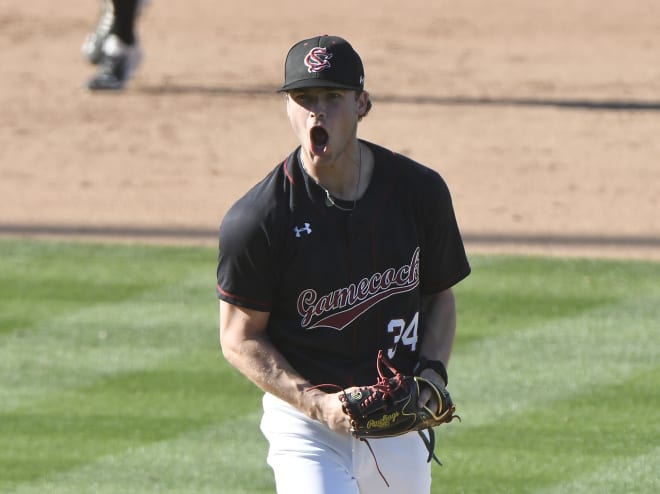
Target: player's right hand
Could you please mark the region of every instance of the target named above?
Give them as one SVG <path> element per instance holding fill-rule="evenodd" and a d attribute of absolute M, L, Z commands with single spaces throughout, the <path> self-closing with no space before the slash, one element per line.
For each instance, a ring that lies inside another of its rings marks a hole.
<path fill-rule="evenodd" d="M 349 434 L 351 428 L 349 418 L 343 411 L 339 395 L 344 393 L 344 391 L 333 393 L 327 393 L 320 390 L 310 390 L 307 397 L 310 401 L 310 409 L 305 413 L 312 418 L 322 423 L 332 430 L 339 433 L 345 434 Z"/>

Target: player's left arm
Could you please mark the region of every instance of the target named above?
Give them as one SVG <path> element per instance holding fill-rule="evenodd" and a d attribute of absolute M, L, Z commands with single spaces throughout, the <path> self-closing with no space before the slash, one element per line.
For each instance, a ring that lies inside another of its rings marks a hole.
<path fill-rule="evenodd" d="M 453 292 L 450 288 L 437 293 L 425 296 L 422 307 L 425 317 L 425 329 L 420 348 L 420 357 L 424 357 L 429 360 L 440 360 L 447 368 L 452 351 L 456 330 L 456 306 Z M 447 384 L 441 375 L 432 369 L 428 368 L 421 372 L 420 376 L 445 386 Z M 419 401 L 420 405 L 426 404 L 432 395 L 429 390 L 421 392 Z"/>

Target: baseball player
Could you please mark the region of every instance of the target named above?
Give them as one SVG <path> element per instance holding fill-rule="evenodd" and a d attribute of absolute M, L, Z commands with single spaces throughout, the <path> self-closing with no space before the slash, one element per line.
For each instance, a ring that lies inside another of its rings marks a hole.
<path fill-rule="evenodd" d="M 137 18 L 149 0 L 102 0 L 101 16 L 93 33 L 88 34 L 81 48 L 84 57 L 91 63 L 99 66 L 97 73 L 87 83 L 87 88 L 91 90 L 119 90 L 124 88 L 142 61 L 142 51 L 135 32 L 135 26 Z"/>
<path fill-rule="evenodd" d="M 217 291 L 220 302 L 220 341 L 225 359 L 264 391 L 261 428 L 269 443 L 268 462 L 274 472 L 278 494 L 320 494 L 419 493 L 430 492 L 431 474 L 427 450 L 417 433 L 363 442 L 351 436 L 348 417 L 342 410 L 338 393 L 316 385 L 333 384 L 342 388 L 372 384 L 376 379 L 375 359 L 380 349 L 403 372 L 411 375 L 421 359 L 425 364 L 421 376 L 444 385 L 456 327 L 453 286 L 471 273 L 447 186 L 438 173 L 408 158 L 357 137 L 358 123 L 372 108 L 369 93 L 364 90 L 363 61 L 346 40 L 335 36 L 318 36 L 295 43 L 286 56 L 284 92 L 287 115 L 300 146 L 232 206 L 223 219 L 219 234 Z M 430 399 L 427 393 L 418 398 L 423 405 Z"/>

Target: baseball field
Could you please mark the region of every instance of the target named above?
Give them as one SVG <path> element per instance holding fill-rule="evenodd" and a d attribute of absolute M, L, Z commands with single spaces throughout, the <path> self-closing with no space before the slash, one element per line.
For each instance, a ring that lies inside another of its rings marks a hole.
<path fill-rule="evenodd" d="M 286 50 L 298 39 L 324 32 L 346 36 L 362 55 L 375 108 L 361 124 L 360 135 L 437 169 L 448 181 L 474 273 L 456 288 L 459 330 L 450 368 L 450 390 L 463 420 L 439 429 L 437 452 L 445 466 L 434 468 L 433 493 L 660 493 L 660 63 L 660 3 L 654 0 L 615 1 L 467 0 L 459 2 L 338 1 L 317 7 L 288 0 L 242 4 L 201 0 L 149 3 L 138 25 L 146 59 L 128 90 L 121 94 L 89 94 L 81 86 L 95 71 L 80 56 L 79 47 L 98 15 L 98 0 L 8 2 L 0 4 L 0 441 L 0 493 L 274 493 L 271 473 L 265 463 L 266 444 L 259 431 L 260 392 L 224 362 L 218 345 L 215 288 L 216 228 L 230 204 L 296 146 L 278 89 Z"/>

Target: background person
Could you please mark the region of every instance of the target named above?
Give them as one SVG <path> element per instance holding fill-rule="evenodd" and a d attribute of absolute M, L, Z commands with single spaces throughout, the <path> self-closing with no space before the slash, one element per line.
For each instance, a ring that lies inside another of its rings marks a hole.
<path fill-rule="evenodd" d="M 101 14 L 95 30 L 86 37 L 81 50 L 83 54 L 90 63 L 99 66 L 97 73 L 86 82 L 89 90 L 119 90 L 124 88 L 142 61 L 142 51 L 136 35 L 136 20 L 148 0 L 102 0 Z"/>

